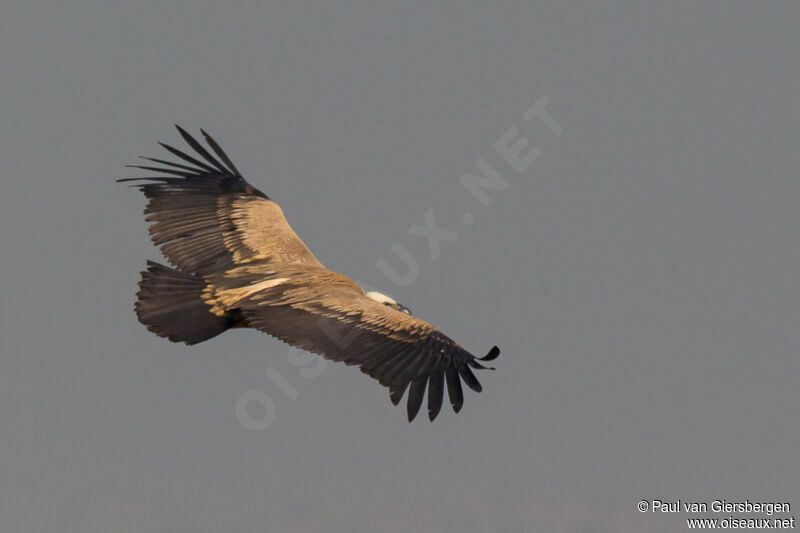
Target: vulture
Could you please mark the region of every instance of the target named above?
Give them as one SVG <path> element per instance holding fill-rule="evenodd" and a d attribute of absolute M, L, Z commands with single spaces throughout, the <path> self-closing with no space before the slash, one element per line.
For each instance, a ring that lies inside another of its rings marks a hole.
<path fill-rule="evenodd" d="M 463 407 L 462 381 L 475 392 L 483 390 L 472 369 L 487 369 L 480 361 L 492 361 L 500 354 L 496 345 L 482 358 L 474 356 L 429 323 L 411 315 L 410 310 L 383 293 L 364 290 L 348 277 L 325 268 L 294 232 L 277 203 L 247 182 L 217 142 L 201 129 L 207 148 L 178 125 L 178 132 L 195 154 L 190 154 L 159 142 L 176 160 L 141 157 L 150 163 L 127 166 L 154 174 L 148 177 L 126 178 L 117 181 L 133 181 L 149 201 L 144 211 L 152 240 L 172 267 L 149 261 L 147 269 L 141 273 L 135 311 L 139 321 L 153 333 L 168 340 L 192 345 L 214 337 L 229 329 L 249 327 L 265 332 L 288 344 L 348 365 L 354 365 L 389 389 L 390 401 L 397 406 L 408 389 L 407 416 L 410 423 L 417 415 L 427 389 L 427 416 L 432 422 L 441 410 L 446 382 L 449 400 L 456 413 Z"/>

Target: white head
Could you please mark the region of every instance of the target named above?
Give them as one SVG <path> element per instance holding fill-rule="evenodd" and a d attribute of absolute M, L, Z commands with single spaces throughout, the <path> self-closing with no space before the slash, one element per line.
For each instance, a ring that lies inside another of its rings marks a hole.
<path fill-rule="evenodd" d="M 398 303 L 392 298 L 384 294 L 377 291 L 370 291 L 365 294 L 367 298 L 369 298 L 377 302 L 392 308 L 398 311 L 411 315 L 410 310 L 406 307 Z"/>

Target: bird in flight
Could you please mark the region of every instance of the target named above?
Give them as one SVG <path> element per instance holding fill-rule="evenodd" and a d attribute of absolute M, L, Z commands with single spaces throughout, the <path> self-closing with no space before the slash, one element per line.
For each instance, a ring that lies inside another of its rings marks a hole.
<path fill-rule="evenodd" d="M 411 315 L 410 310 L 383 293 L 362 290 L 353 280 L 322 265 L 290 227 L 279 205 L 246 181 L 214 139 L 200 130 L 213 154 L 177 124 L 178 132 L 196 154 L 190 155 L 167 144 L 159 143 L 181 162 L 144 157 L 150 164 L 127 166 L 154 173 L 151 177 L 127 178 L 117 181 L 135 181 L 148 200 L 145 212 L 151 238 L 174 268 L 150 261 L 141 275 L 135 308 L 139 321 L 158 336 L 191 345 L 210 339 L 229 329 L 247 327 L 261 330 L 288 344 L 349 365 L 354 365 L 389 389 L 391 403 L 397 406 L 408 388 L 407 413 L 409 423 L 417 416 L 427 388 L 427 413 L 432 422 L 440 412 L 446 381 L 449 400 L 456 413 L 463 405 L 462 381 L 477 393 L 483 389 L 471 369 L 486 369 L 479 361 L 492 361 L 500 354 L 496 345 L 482 358 L 475 357 L 429 323 Z"/>

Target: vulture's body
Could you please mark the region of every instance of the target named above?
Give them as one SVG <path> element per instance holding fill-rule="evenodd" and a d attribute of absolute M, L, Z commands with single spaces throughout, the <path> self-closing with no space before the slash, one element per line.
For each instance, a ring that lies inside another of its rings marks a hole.
<path fill-rule="evenodd" d="M 133 166 L 157 173 L 138 186 L 150 201 L 145 211 L 151 238 L 175 269 L 152 262 L 143 273 L 135 309 L 139 320 L 152 332 L 171 341 L 194 344 L 211 338 L 231 328 L 252 326 L 287 343 L 350 365 L 355 365 L 390 389 L 390 400 L 396 405 L 409 388 L 407 409 L 409 421 L 418 414 L 426 387 L 428 391 L 428 416 L 432 421 L 441 409 L 445 381 L 452 406 L 457 413 L 463 404 L 461 379 L 476 392 L 482 389 L 470 368 L 484 368 L 477 359 L 430 324 L 410 315 L 407 309 L 381 293 L 366 293 L 348 277 L 325 268 L 292 230 L 278 205 L 247 182 L 213 139 L 202 132 L 215 156 L 178 126 L 181 135 L 196 153 L 196 158 L 167 145 L 161 145 L 183 162 L 144 158 L 161 166 Z M 500 352 L 495 346 L 482 360 L 493 360 Z"/>

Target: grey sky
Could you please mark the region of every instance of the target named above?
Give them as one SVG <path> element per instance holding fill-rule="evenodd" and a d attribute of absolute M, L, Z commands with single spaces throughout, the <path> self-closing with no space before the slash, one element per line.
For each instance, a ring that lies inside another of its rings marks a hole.
<path fill-rule="evenodd" d="M 800 506 L 800 424 L 798 387 L 800 332 L 800 105 L 800 10 L 795 3 L 593 2 L 487 7 L 482 3 L 382 8 L 370 2 L 306 3 L 86 2 L 9 2 L 0 7 L 0 244 L 0 530 L 12 532 L 266 532 L 685 532 L 685 515 L 660 516 L 636 511 L 639 499 L 778 500 Z M 315 378 L 304 377 L 286 346 L 256 331 L 234 331 L 192 348 L 171 344 L 148 333 L 131 312 L 139 269 L 160 256 L 147 237 L 141 194 L 113 182 L 138 155 L 161 156 L 157 141 L 179 143 L 174 124 L 210 130 L 248 179 L 281 204 L 290 222 L 323 264 L 394 297 L 478 355 L 499 344 L 498 371 L 480 373 L 484 393 L 466 393 L 464 410 L 456 416 L 447 404 L 433 425 L 423 418 L 410 425 L 383 388 L 353 368 L 330 364 Z M 234 413 L 238 397 L 256 389 L 275 401 L 275 419 L 263 432 L 246 428 Z M 482 157 L 508 184 L 484 207 L 459 181 Z M 498 154 L 493 143 L 512 126 L 542 153 L 520 174 Z M 407 287 L 394 284 L 375 263 L 381 258 L 400 269 L 392 244 L 400 243 L 418 261 L 419 273 Z M 431 208 L 440 229 L 459 232 L 432 260 L 427 239 L 408 232 Z M 522 113 L 541 96 L 564 131 L 558 137 L 541 121 L 524 122 Z M 268 375 L 277 372 L 298 394 L 291 400 Z"/>

